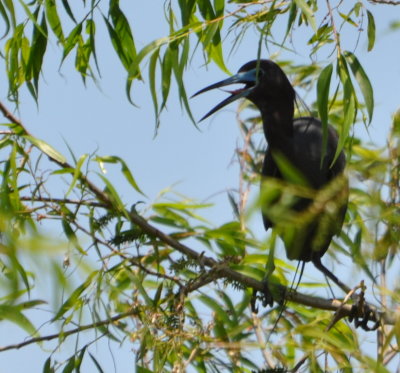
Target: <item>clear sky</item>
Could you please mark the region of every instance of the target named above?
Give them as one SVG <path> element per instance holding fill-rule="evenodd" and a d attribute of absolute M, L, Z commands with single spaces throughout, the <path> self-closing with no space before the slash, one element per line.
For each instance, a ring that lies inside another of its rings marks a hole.
<path fill-rule="evenodd" d="M 125 95 L 125 73 L 109 43 L 98 42 L 98 51 L 102 77 L 99 90 L 90 80 L 85 89 L 79 76 L 71 71 L 72 61 L 67 61 L 59 72 L 60 51 L 54 42 L 50 44 L 40 92 L 39 109 L 27 93 L 21 95 L 20 117 L 31 133 L 49 143 L 66 155 L 69 154 L 65 142 L 70 146 L 78 157 L 82 154 L 96 151 L 100 155 L 117 155 L 127 162 L 139 185 L 149 198 L 145 202 L 150 203 L 162 189 L 173 186 L 174 190 L 201 201 L 208 200 L 217 204 L 207 215 L 216 225 L 232 219 L 232 212 L 225 191 L 238 186 L 238 168 L 232 161 L 235 147 L 240 139 L 235 117 L 236 104 L 232 104 L 200 125 L 201 131 L 197 130 L 180 106 L 175 86 L 169 99 L 168 110 L 161 116 L 161 125 L 158 135 L 154 138 L 154 114 L 146 79 L 143 83 L 135 83 L 133 98 L 138 108 L 129 104 Z M 370 5 L 371 10 L 376 17 L 377 33 L 376 46 L 372 52 L 366 53 L 365 38 L 360 43 L 356 53 L 371 79 L 374 89 L 376 106 L 373 120 L 368 135 L 362 125 L 357 127 L 358 135 L 384 146 L 393 112 L 400 107 L 400 32 L 390 33 L 388 29 L 390 21 L 399 19 L 400 7 Z M 153 1 L 142 1 L 139 6 L 124 6 L 132 20 L 133 30 L 139 47 L 156 38 L 163 36 L 168 31 L 163 16 L 162 1 L 155 11 Z M 17 351 L 0 353 L 0 373 L 40 372 L 49 351 L 43 352 L 36 345 Z M 204 69 L 201 58 L 196 58 L 187 73 L 187 91 L 192 94 L 206 85 L 225 78 L 226 74 L 214 67 Z M 253 31 L 250 36 L 225 63 L 233 73 L 244 63 L 255 58 L 258 39 Z M 203 95 L 191 101 L 194 117 L 200 118 L 226 95 L 219 91 Z M 132 371 L 130 367 L 134 361 L 134 355 L 129 351 L 131 347 L 127 341 L 122 352 L 113 344 L 113 349 L 118 372 Z M 125 202 L 129 204 L 143 198 L 131 190 L 119 173 L 110 170 L 108 176 L 120 189 Z M 21 341 L 24 336 L 15 326 L 2 326 L 0 333 L 0 345 Z M 106 372 L 113 372 L 111 356 L 105 343 L 101 343 L 91 351 L 99 355 Z M 308 55 L 289 56 L 299 63 L 308 63 Z M 6 94 L 2 85 L 0 93 L 4 103 Z M 60 193 L 60 198 L 69 186 L 65 185 Z M 72 354 L 74 345 L 70 343 L 71 350 L 64 356 Z M 81 370 L 85 372 L 94 371 L 93 366 L 88 364 L 93 369 Z M 102 30 L 102 37 L 109 38 Z M 264 50 L 263 57 L 269 57 Z"/>

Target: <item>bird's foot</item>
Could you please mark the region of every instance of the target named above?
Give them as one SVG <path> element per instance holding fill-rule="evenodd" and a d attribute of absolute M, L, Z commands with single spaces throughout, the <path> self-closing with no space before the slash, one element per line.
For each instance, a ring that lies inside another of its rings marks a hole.
<path fill-rule="evenodd" d="M 257 299 L 260 299 L 264 308 L 268 306 L 272 307 L 273 305 L 274 300 L 271 293 L 268 285 L 268 281 L 264 280 L 263 283 L 263 289 L 260 295 L 257 295 L 258 291 L 254 289 L 251 301 L 251 308 L 252 312 L 257 313 L 258 313 L 258 308 L 256 304 Z"/>
<path fill-rule="evenodd" d="M 353 305 L 349 319 L 351 323 L 354 319 L 354 324 L 356 328 L 360 327 L 366 331 L 373 331 L 377 329 L 380 325 L 380 319 L 379 315 L 376 310 L 372 308 L 367 304 L 360 300 L 358 303 Z M 371 320 L 374 324 L 371 326 L 367 325 Z"/>

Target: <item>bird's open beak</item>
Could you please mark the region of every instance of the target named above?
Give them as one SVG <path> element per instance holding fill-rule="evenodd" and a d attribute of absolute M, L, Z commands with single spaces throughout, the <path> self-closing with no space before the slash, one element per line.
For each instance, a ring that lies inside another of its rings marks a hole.
<path fill-rule="evenodd" d="M 229 91 L 231 95 L 217 105 L 199 120 L 201 121 L 205 119 L 220 109 L 228 104 L 241 98 L 246 97 L 254 90 L 257 80 L 257 73 L 255 69 L 248 71 L 239 73 L 229 78 L 216 83 L 206 87 L 195 93 L 192 97 L 194 97 L 200 94 L 213 89 L 240 83 L 247 85 L 243 88 L 231 91 Z"/>

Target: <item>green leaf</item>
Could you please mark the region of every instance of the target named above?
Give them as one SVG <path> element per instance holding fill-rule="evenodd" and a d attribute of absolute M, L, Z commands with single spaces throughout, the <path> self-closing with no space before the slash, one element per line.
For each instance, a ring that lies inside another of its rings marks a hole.
<path fill-rule="evenodd" d="M 302 173 L 281 153 L 277 151 L 273 151 L 273 157 L 278 167 L 279 171 L 282 175 L 285 180 L 296 185 L 303 186 L 309 186 L 309 183 Z"/>
<path fill-rule="evenodd" d="M 321 120 L 323 132 L 322 147 L 321 166 L 326 154 L 328 133 L 328 112 L 329 92 L 330 84 L 332 73 L 333 68 L 332 64 L 328 64 L 322 71 L 318 79 L 317 86 L 317 102 L 319 114 Z"/>
<path fill-rule="evenodd" d="M 363 95 L 369 118 L 369 123 L 371 122 L 373 114 L 374 106 L 373 88 L 367 75 L 356 57 L 353 53 L 346 51 L 344 55 L 346 59 L 349 64 L 355 78 L 360 88 Z"/>
<path fill-rule="evenodd" d="M 68 190 L 65 194 L 65 196 L 66 198 L 73 189 L 77 181 L 81 175 L 81 169 L 83 164 L 88 157 L 88 154 L 83 154 L 79 159 L 75 168 L 74 167 L 74 172 L 73 179 Z"/>
<path fill-rule="evenodd" d="M 10 29 L 10 21 L 7 14 L 6 10 L 3 5 L 1 1 L 0 3 L 0 14 L 2 17 L 5 23 L 5 30 L 2 36 L 1 35 L 1 39 L 5 37 L 8 33 Z"/>
<path fill-rule="evenodd" d="M 29 135 L 24 135 L 23 137 L 25 138 L 35 146 L 41 151 L 52 159 L 61 164 L 67 163 L 66 162 L 66 160 L 64 156 L 44 141 Z"/>
<path fill-rule="evenodd" d="M 113 25 L 111 25 L 107 18 L 103 17 L 109 32 L 110 38 L 114 48 L 124 67 L 129 72 L 129 76 L 135 78 L 140 75 L 139 64 L 136 53 L 136 48 L 129 23 L 124 14 L 120 9 L 118 4 L 119 0 L 111 0 L 109 12 Z"/>
<path fill-rule="evenodd" d="M 97 272 L 92 272 L 94 273 L 90 274 L 86 281 L 73 291 L 69 298 L 64 302 L 57 313 L 52 320 L 53 322 L 60 319 L 65 313 L 75 306 L 81 295 L 92 283 L 93 277 L 97 276 Z"/>
<path fill-rule="evenodd" d="M 73 369 L 74 371 L 76 361 L 75 360 L 75 355 L 72 355 L 69 359 L 67 363 L 62 372 L 63 373 L 72 373 Z"/>
<path fill-rule="evenodd" d="M 212 310 L 214 311 L 216 316 L 219 320 L 223 321 L 224 324 L 231 325 L 232 323 L 227 313 L 224 309 L 216 300 L 211 297 L 204 294 L 200 295 L 198 299 Z"/>
<path fill-rule="evenodd" d="M 36 329 L 32 323 L 21 313 L 18 306 L 6 305 L 2 304 L 4 305 L 0 305 L 0 320 L 3 319 L 7 320 L 17 325 L 21 328 L 25 330 L 29 335 L 34 336 L 38 336 Z"/>
<path fill-rule="evenodd" d="M 297 15 L 297 7 L 295 2 L 291 2 L 290 9 L 286 31 L 285 35 L 284 40 L 285 41 L 291 30 Z"/>
<path fill-rule="evenodd" d="M 56 5 L 55 0 L 46 0 L 45 2 L 45 6 L 46 10 L 47 20 L 52 30 L 60 42 L 63 43 L 64 41 L 64 36 L 60 19 L 58 14 Z"/>
<path fill-rule="evenodd" d="M 43 367 L 43 372 L 41 373 L 53 373 L 55 372 L 53 368 L 51 366 L 51 355 L 46 361 Z"/>
<path fill-rule="evenodd" d="M 74 27 L 74 28 L 68 36 L 64 43 L 64 47 L 63 56 L 61 61 L 61 65 L 65 59 L 81 38 L 82 27 L 82 23 L 79 23 L 78 25 Z"/>
<path fill-rule="evenodd" d="M 164 55 L 161 67 L 162 75 L 162 93 L 163 101 L 161 105 L 160 111 L 162 111 L 166 104 L 168 97 L 170 89 L 172 66 L 173 61 L 172 58 L 172 52 L 171 48 L 167 48 Z"/>
<path fill-rule="evenodd" d="M 114 206 L 115 209 L 121 213 L 122 213 L 126 216 L 125 217 L 129 219 L 129 216 L 125 208 L 123 203 L 118 194 L 116 190 L 109 180 L 102 175 L 103 174 L 98 174 L 98 175 L 103 181 L 106 185 L 106 192 Z"/>
<path fill-rule="evenodd" d="M 47 27 L 44 15 L 40 26 L 41 30 L 35 26 L 33 30 L 32 43 L 26 68 L 25 77 L 27 81 L 33 79 L 34 89 L 31 93 L 35 100 L 37 102 L 38 94 L 38 84 L 44 56 L 47 46 Z"/>
<path fill-rule="evenodd" d="M 371 12 L 367 10 L 368 24 L 367 30 L 368 40 L 368 51 L 370 51 L 373 49 L 375 42 L 375 23 L 374 18 Z"/>
<path fill-rule="evenodd" d="M 157 49 L 152 55 L 150 58 L 148 72 L 149 70 L 149 83 L 154 109 L 156 121 L 156 129 L 159 125 L 159 121 L 158 116 L 159 118 L 158 102 L 156 86 L 156 72 L 157 62 L 159 54 L 159 49 Z"/>
<path fill-rule="evenodd" d="M 316 22 L 315 19 L 314 14 L 312 10 L 304 0 L 294 0 L 296 4 L 302 11 L 308 22 L 311 26 L 315 33 L 317 32 Z"/>
<path fill-rule="evenodd" d="M 89 355 L 96 367 L 99 373 L 104 373 L 104 372 L 100 365 L 93 355 L 89 352 Z"/>
<path fill-rule="evenodd" d="M 129 168 L 123 159 L 117 156 L 105 156 L 101 157 L 99 156 L 93 159 L 99 163 L 103 162 L 104 163 L 109 163 L 113 164 L 120 163 L 121 165 L 121 170 L 126 179 L 129 183 L 136 191 L 144 196 L 146 196 L 141 190 L 135 180 Z"/>
<path fill-rule="evenodd" d="M 43 30 L 39 24 L 37 22 L 37 18 L 34 13 L 31 12 L 27 4 L 23 0 L 19 0 L 19 2 L 23 8 L 27 15 L 30 20 L 34 25 L 43 35 L 43 36 L 47 36 L 47 31 Z M 44 15 L 43 18 L 45 19 Z"/>
<path fill-rule="evenodd" d="M 169 43 L 170 39 L 169 37 L 165 37 L 156 40 L 143 47 L 137 55 L 137 60 L 139 64 L 149 53 L 159 49 L 162 45 Z"/>
<path fill-rule="evenodd" d="M 75 233 L 66 219 L 63 219 L 62 222 L 62 226 L 65 234 L 68 239 L 75 247 L 80 253 L 81 254 L 86 256 L 87 254 L 82 248 L 80 245 Z"/>
<path fill-rule="evenodd" d="M 142 366 L 138 365 L 135 366 L 136 370 L 136 373 L 156 373 L 152 370 L 150 370 Z"/>
<path fill-rule="evenodd" d="M 68 0 L 62 0 L 62 3 L 66 12 L 73 22 L 76 23 L 76 20 L 69 5 Z"/>

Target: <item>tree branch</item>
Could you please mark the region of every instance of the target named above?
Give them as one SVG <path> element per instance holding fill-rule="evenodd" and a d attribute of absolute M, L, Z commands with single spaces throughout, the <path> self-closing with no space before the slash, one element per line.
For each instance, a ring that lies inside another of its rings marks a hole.
<path fill-rule="evenodd" d="M 141 228 L 144 233 L 156 237 L 165 244 L 173 248 L 182 254 L 196 261 L 202 265 L 216 270 L 220 276 L 228 279 L 232 281 L 236 281 L 247 287 L 251 288 L 262 293 L 265 287 L 264 283 L 253 278 L 242 274 L 232 269 L 227 264 L 222 264 L 214 259 L 204 255 L 204 252 L 198 252 L 181 243 L 148 223 L 147 221 L 134 211 L 122 211 L 132 223 Z M 269 284 L 270 289 L 274 292 L 284 295 L 285 300 L 319 309 L 325 310 L 336 311 L 340 309 L 341 315 L 350 316 L 352 312 L 352 306 L 348 304 L 344 305 L 340 300 L 332 299 L 331 300 L 313 296 L 306 295 L 290 289 L 280 284 Z M 84 175 L 80 172 L 79 179 L 105 206 L 105 208 L 113 209 L 115 207 L 112 201 L 107 194 L 100 189 Z M 21 121 L 11 114 L 5 106 L 0 101 L 0 110 L 5 117 L 20 127 L 27 136 L 30 133 L 26 130 Z M 385 312 L 380 314 L 384 323 L 394 325 L 395 321 L 394 313 L 389 314 Z M 50 155 L 46 154 L 51 161 L 63 168 L 73 169 L 74 167 L 67 162 L 61 162 Z M 368 305 L 371 310 L 377 311 L 376 306 Z"/>
<path fill-rule="evenodd" d="M 393 5 L 400 5 L 400 1 L 386 0 L 368 0 L 372 3 L 376 4 Z"/>
<path fill-rule="evenodd" d="M 2 347 L 0 347 L 0 353 L 8 350 L 19 349 L 28 345 L 41 342 L 60 338 L 61 335 L 64 340 L 67 337 L 80 332 L 103 326 L 109 325 L 115 322 L 124 318 L 132 316 L 138 313 L 136 309 L 133 309 L 127 312 L 119 314 L 109 319 L 100 321 L 90 324 L 81 326 L 71 330 L 53 334 L 41 337 L 37 337 L 28 339 L 23 342 Z"/>

